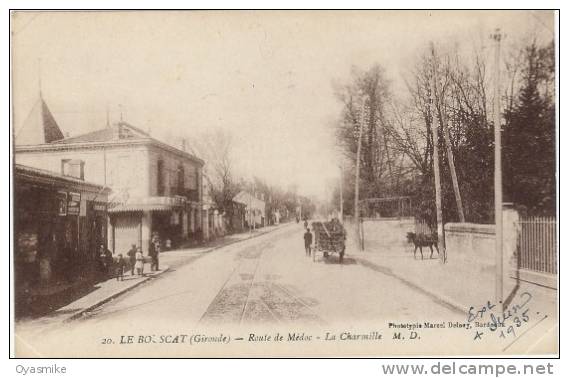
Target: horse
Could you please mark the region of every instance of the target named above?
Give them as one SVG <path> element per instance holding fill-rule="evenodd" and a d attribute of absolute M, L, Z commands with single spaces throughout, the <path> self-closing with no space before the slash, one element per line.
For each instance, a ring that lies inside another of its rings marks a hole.
<path fill-rule="evenodd" d="M 413 232 L 407 232 L 407 240 L 409 243 L 413 243 L 415 247 L 414 252 L 414 258 L 416 258 L 416 252 L 418 247 L 421 254 L 421 259 L 423 259 L 422 247 L 429 247 L 431 251 L 430 260 L 433 255 L 433 247 L 434 245 L 437 251 L 437 254 L 440 254 L 438 247 L 438 238 L 436 234 L 428 235 L 422 234 L 424 233 L 417 234 Z"/>

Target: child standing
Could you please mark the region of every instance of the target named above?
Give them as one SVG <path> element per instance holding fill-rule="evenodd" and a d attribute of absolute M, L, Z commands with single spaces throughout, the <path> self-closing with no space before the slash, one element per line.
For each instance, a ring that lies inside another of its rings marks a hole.
<path fill-rule="evenodd" d="M 139 246 L 138 248 L 135 257 L 136 261 L 135 266 L 136 272 L 137 270 L 137 275 L 143 276 L 144 260 L 144 259 L 141 248 Z"/>

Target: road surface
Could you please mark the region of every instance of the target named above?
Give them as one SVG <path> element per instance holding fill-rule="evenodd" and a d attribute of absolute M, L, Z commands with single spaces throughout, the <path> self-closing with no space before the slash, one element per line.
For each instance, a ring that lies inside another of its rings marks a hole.
<path fill-rule="evenodd" d="M 305 256 L 302 224 L 291 224 L 264 235 L 233 244 L 201 255 L 195 255 L 191 250 L 170 252 L 162 254 L 162 263 L 171 265 L 171 270 L 94 310 L 83 319 L 35 333 L 17 332 L 17 341 L 29 352 L 44 356 L 52 355 L 54 342 L 65 352 L 78 356 L 101 355 L 156 355 L 127 342 L 130 335 L 137 345 L 141 335 L 157 338 L 161 335 L 190 335 L 194 332 L 248 338 L 253 330 L 264 336 L 263 330 L 360 330 L 367 333 L 377 330 L 387 333 L 389 322 L 421 322 L 439 320 L 464 322 L 464 316 L 386 272 L 373 268 L 350 256 L 350 243 L 343 264 L 339 264 L 336 255 L 324 260 L 319 254 L 316 260 Z M 178 349 L 163 353 L 179 356 Z M 324 337 L 326 333 L 317 333 L 316 338 Z"/>

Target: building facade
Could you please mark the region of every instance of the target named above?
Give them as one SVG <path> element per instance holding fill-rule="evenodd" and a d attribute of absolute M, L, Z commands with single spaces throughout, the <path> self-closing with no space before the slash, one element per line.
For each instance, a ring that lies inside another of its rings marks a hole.
<path fill-rule="evenodd" d="M 107 201 L 110 190 L 98 185 L 86 182 L 82 180 L 34 168 L 16 164 L 14 170 L 14 259 L 16 311 L 21 312 L 26 303 L 34 298 L 53 294 L 77 282 L 83 282 L 95 279 L 98 273 L 98 265 L 99 247 L 106 244 L 107 232 Z"/>
<path fill-rule="evenodd" d="M 123 122 L 120 122 L 100 130 L 77 136 L 34 145 L 16 145 L 15 156 L 17 163 L 31 166 L 93 182 L 112 189 L 109 200 L 108 213 L 107 238 L 108 248 L 114 253 L 125 253 L 132 244 L 142 247 L 144 254 L 148 252 L 149 242 L 153 233 L 158 233 L 164 243 L 173 246 L 187 239 L 196 238 L 203 234 L 202 203 L 202 170 L 204 163 L 201 159 L 157 140 L 138 128 Z"/>
<path fill-rule="evenodd" d="M 265 202 L 259 199 L 254 195 L 246 191 L 240 191 L 233 199 L 233 201 L 243 206 L 245 210 L 245 227 L 249 228 L 250 227 L 254 228 L 258 227 L 262 227 L 266 225 Z"/>

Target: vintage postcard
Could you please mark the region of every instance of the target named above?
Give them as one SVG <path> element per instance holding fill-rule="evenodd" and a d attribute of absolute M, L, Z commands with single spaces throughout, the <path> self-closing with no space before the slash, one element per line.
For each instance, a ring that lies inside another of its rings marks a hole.
<path fill-rule="evenodd" d="M 559 353 L 557 179 L 557 12 L 551 11 L 11 11 L 11 29 L 13 233 L 12 272 L 15 357 L 334 357 L 555 355 Z"/>

